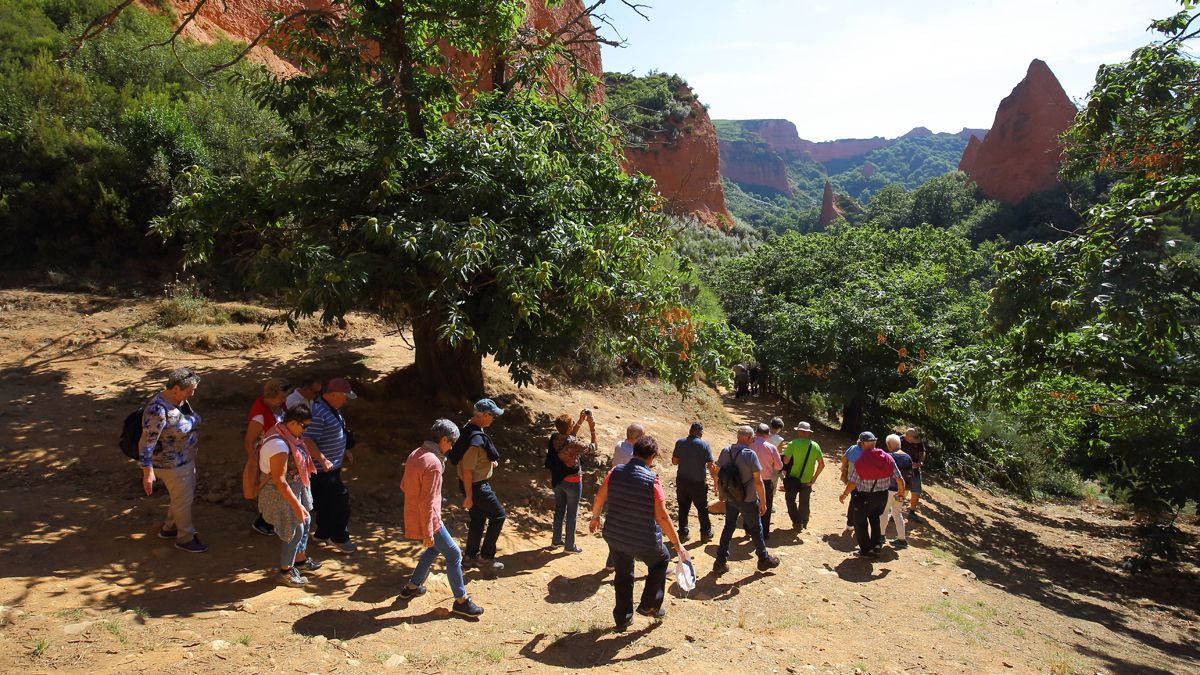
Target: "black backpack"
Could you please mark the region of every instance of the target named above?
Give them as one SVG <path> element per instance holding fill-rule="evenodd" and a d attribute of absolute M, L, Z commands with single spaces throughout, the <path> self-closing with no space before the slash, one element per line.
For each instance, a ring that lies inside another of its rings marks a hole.
<path fill-rule="evenodd" d="M 121 433 L 119 438 L 118 445 L 123 454 L 129 458 L 136 461 L 140 459 L 140 454 L 138 446 L 143 429 L 143 416 L 145 408 L 143 406 L 130 413 L 124 420 Z"/>
<path fill-rule="evenodd" d="M 741 477 L 740 471 L 737 465 L 737 458 L 747 449 L 743 447 L 738 449 L 736 453 L 730 447 L 728 455 L 730 459 L 729 463 L 718 468 L 717 483 L 725 501 L 742 502 L 746 499 L 746 489 Z"/>

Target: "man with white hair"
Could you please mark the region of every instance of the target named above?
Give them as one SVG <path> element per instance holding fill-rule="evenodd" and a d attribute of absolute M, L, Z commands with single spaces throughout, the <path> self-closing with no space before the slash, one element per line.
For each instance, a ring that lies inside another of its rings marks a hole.
<path fill-rule="evenodd" d="M 902 549 L 907 548 L 905 521 L 903 513 L 904 497 L 904 491 L 901 487 L 909 485 L 913 463 L 911 458 L 901 450 L 901 437 L 896 434 L 890 434 L 885 439 L 886 450 L 896 464 L 902 479 L 898 484 L 894 478 L 889 484 L 889 496 L 885 510 L 881 520 L 881 533 L 886 533 L 889 518 L 895 521 L 897 537 L 892 543 L 893 549 Z"/>
<path fill-rule="evenodd" d="M 757 455 L 750 447 L 754 431 L 748 426 L 741 426 L 736 429 L 737 441 L 721 451 L 717 461 L 719 470 L 730 467 L 737 471 L 736 480 L 740 483 L 743 494 L 739 499 L 723 490 L 722 498 L 726 503 L 726 520 L 720 539 L 713 573 L 720 574 L 728 570 L 727 562 L 730 543 L 740 516 L 744 528 L 754 544 L 758 559 L 758 570 L 763 571 L 777 567 L 780 563 L 779 559 L 768 552 L 761 530 L 761 516 L 766 512 L 766 495 L 761 475 L 762 467 Z M 721 478 L 720 485 L 726 485 L 725 480 Z"/>
<path fill-rule="evenodd" d="M 626 435 L 626 439 L 615 446 L 612 460 L 612 464 L 610 468 L 626 464 L 634 455 L 634 445 L 638 439 L 645 435 L 644 427 L 638 423 L 632 423 L 627 428 Z"/>

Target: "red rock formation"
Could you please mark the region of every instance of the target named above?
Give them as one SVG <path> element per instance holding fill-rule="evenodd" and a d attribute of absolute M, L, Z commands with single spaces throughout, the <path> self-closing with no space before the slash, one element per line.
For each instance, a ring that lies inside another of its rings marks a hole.
<path fill-rule="evenodd" d="M 929 137 L 934 135 L 932 131 L 925 127 L 916 127 L 911 130 L 900 138 L 922 138 Z"/>
<path fill-rule="evenodd" d="M 825 228 L 835 220 L 843 215 L 836 205 L 834 199 L 834 195 L 831 183 L 826 180 L 818 224 L 823 229 Z"/>
<path fill-rule="evenodd" d="M 745 120 L 740 123 L 743 129 L 755 133 L 770 146 L 771 150 L 782 156 L 792 153 L 798 156 L 803 154 L 810 142 L 801 139 L 794 124 L 788 120 L 780 119 L 769 119 L 765 120 Z"/>
<path fill-rule="evenodd" d="M 878 168 L 871 162 L 866 160 L 861 168 L 861 172 L 864 177 L 869 178 L 873 176 Z"/>
<path fill-rule="evenodd" d="M 743 129 L 758 134 L 761 139 L 769 145 L 772 151 L 784 158 L 798 158 L 807 153 L 812 160 L 821 163 L 833 160 L 853 158 L 864 155 L 871 151 L 890 145 L 893 141 L 880 137 L 868 139 L 841 139 L 832 141 L 816 142 L 806 140 L 799 137 L 795 126 L 791 121 L 780 119 L 768 119 L 766 120 L 744 120 L 740 122 Z"/>
<path fill-rule="evenodd" d="M 958 167 L 959 170 L 970 174 L 976 162 L 981 142 L 977 136 L 972 134 L 964 151 Z"/>
<path fill-rule="evenodd" d="M 667 211 L 681 215 L 692 215 L 709 226 L 725 229 L 734 221 L 726 207 L 720 171 L 721 165 L 717 135 L 707 111 L 699 101 L 694 99 L 690 115 L 680 122 L 667 121 L 675 129 L 674 140 L 668 140 L 667 132 L 660 132 L 643 147 L 629 147 L 625 149 L 627 171 L 643 173 L 656 179 L 658 193 L 664 197 Z M 692 98 L 691 88 L 683 87 L 678 94 Z"/>
<path fill-rule="evenodd" d="M 1058 137 L 1074 120 L 1077 110 L 1048 66 L 1036 58 L 1029 66 L 1026 76 L 1000 104 L 993 125 L 980 144 L 967 172 L 989 198 L 1015 204 L 1033 193 L 1049 189 L 1057 185 L 1062 149 Z"/>
<path fill-rule="evenodd" d="M 768 144 L 750 141 L 720 141 L 720 174 L 741 185 L 756 188 L 763 188 L 784 194 L 790 198 L 794 198 L 794 193 L 789 183 L 785 164 L 778 154 L 774 152 Z"/>

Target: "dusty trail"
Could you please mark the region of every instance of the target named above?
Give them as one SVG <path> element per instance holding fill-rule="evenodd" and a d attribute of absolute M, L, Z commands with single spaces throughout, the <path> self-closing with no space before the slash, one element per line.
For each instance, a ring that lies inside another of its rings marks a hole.
<path fill-rule="evenodd" d="M 611 633 L 611 577 L 602 571 L 606 549 L 599 538 L 581 534 L 579 556 L 549 550 L 550 493 L 540 458 L 550 415 L 595 408 L 605 454 L 631 420 L 641 421 L 668 446 L 698 417 L 715 448 L 731 441 L 733 424 L 781 415 L 793 426 L 797 413 L 764 398 L 741 401 L 710 391 L 684 402 L 657 383 L 635 380 L 611 387 L 575 388 L 541 375 L 536 386 L 519 392 L 489 365 L 488 385 L 516 411 L 495 434 L 507 458 L 496 487 L 510 514 L 500 546 L 506 569 L 495 578 L 468 572 L 469 589 L 488 612 L 475 623 L 449 615 L 450 594 L 438 565 L 427 596 L 405 603 L 395 594 L 414 564 L 416 547 L 402 538 L 398 485 L 402 461 L 434 415 L 462 416 L 462 412 L 430 409 L 405 377 L 412 356 L 404 340 L 361 316 L 337 336 L 310 330 L 297 336 L 236 326 L 202 328 L 235 347 L 189 352 L 167 330 L 148 335 L 150 304 L 24 291 L 0 291 L 0 672 L 61 670 L 99 672 L 180 668 L 190 672 L 369 672 L 387 669 L 427 672 L 507 672 L 590 668 L 678 672 L 731 667 L 747 672 L 1198 672 L 1196 551 L 1180 571 L 1150 580 L 1130 580 L 1114 571 L 1133 526 L 1122 513 L 1076 506 L 1030 506 L 973 489 L 931 484 L 927 524 L 912 527 L 909 549 L 866 562 L 849 557 L 833 457 L 850 439 L 827 429 L 816 433 L 830 463 L 815 492 L 811 533 L 777 530 L 769 544 L 784 562 L 774 573 L 758 574 L 747 542 L 735 540 L 729 574 L 710 576 L 715 543 L 689 542 L 700 578 L 697 590 L 684 599 L 673 587 L 661 625 L 639 618 L 626 634 Z M 364 439 L 349 475 L 359 553 L 346 558 L 318 548 L 312 553 L 326 564 L 306 590 L 278 587 L 270 571 L 279 542 L 249 533 L 253 507 L 236 493 L 241 425 L 258 378 L 307 370 L 356 377 L 362 397 L 346 410 Z M 206 419 L 196 520 L 212 552 L 199 556 L 178 553 L 153 536 L 166 497 L 140 497 L 136 475 L 112 445 L 122 415 L 163 369 L 178 362 L 195 365 L 206 373 L 196 403 Z M 459 539 L 466 531 L 462 509 L 451 506 L 446 520 Z M 660 465 L 672 510 L 674 467 Z M 596 466 L 584 486 L 587 500 L 603 470 Z M 780 495 L 775 524 L 788 523 Z"/>

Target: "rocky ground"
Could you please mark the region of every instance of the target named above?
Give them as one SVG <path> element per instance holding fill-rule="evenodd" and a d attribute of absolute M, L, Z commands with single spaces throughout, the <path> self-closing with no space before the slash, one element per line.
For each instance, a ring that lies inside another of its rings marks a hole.
<path fill-rule="evenodd" d="M 449 614 L 450 592 L 438 565 L 427 596 L 405 603 L 395 594 L 413 566 L 417 546 L 403 538 L 398 483 L 404 459 L 434 416 L 465 419 L 464 411 L 434 409 L 410 377 L 411 349 L 403 337 L 362 316 L 334 333 L 306 325 L 296 334 L 237 321 L 246 313 L 226 306 L 217 325 L 161 327 L 160 304 L 82 295 L 10 290 L 0 293 L 0 671 L 349 672 L 356 671 L 506 672 L 601 668 L 630 671 L 857 672 L 1108 672 L 1175 673 L 1200 671 L 1200 570 L 1195 546 L 1181 564 L 1150 578 L 1130 578 L 1118 569 L 1129 548 L 1134 523 L 1128 514 L 1097 504 L 1028 504 L 967 487 L 930 482 L 925 523 L 911 527 L 910 548 L 869 561 L 851 558 L 834 472 L 816 486 L 811 532 L 775 531 L 770 544 L 784 563 L 771 573 L 756 573 L 748 544 L 735 543 L 729 574 L 710 575 L 715 543 L 690 541 L 701 579 L 687 598 L 672 583 L 666 620 L 657 625 L 639 617 L 628 633 L 611 632 L 611 577 L 603 571 L 605 547 L 601 539 L 581 534 L 582 555 L 549 550 L 550 494 L 540 457 L 552 415 L 594 408 L 605 453 L 635 419 L 669 444 L 696 418 L 705 420 L 713 445 L 729 443 L 734 422 L 797 415 L 774 400 L 737 401 L 711 389 L 685 401 L 655 381 L 633 380 L 609 387 L 577 388 L 542 374 L 534 387 L 518 390 L 490 363 L 488 384 L 510 410 L 495 433 L 506 459 L 498 474 L 497 491 L 510 510 L 500 549 L 507 569 L 494 577 L 468 572 L 468 588 L 487 613 L 477 622 Z M 239 496 L 243 419 L 262 377 L 303 372 L 351 376 L 362 397 L 344 411 L 363 439 L 346 477 L 354 498 L 353 528 L 360 552 L 347 558 L 317 547 L 312 554 L 325 563 L 306 590 L 277 586 L 272 571 L 279 540 L 250 533 L 254 507 Z M 194 366 L 205 377 L 193 402 L 205 417 L 196 520 L 210 553 L 185 555 L 154 536 L 166 504 L 165 491 L 142 495 L 138 470 L 114 447 L 121 420 L 176 365 Z M 849 439 L 836 431 L 819 432 L 829 463 Z M 452 505 L 446 519 L 460 539 L 466 530 L 463 511 Z M 585 484 L 585 499 L 595 493 L 596 468 Z M 670 493 L 674 469 L 658 466 Z M 780 496 L 776 524 L 787 524 Z"/>

